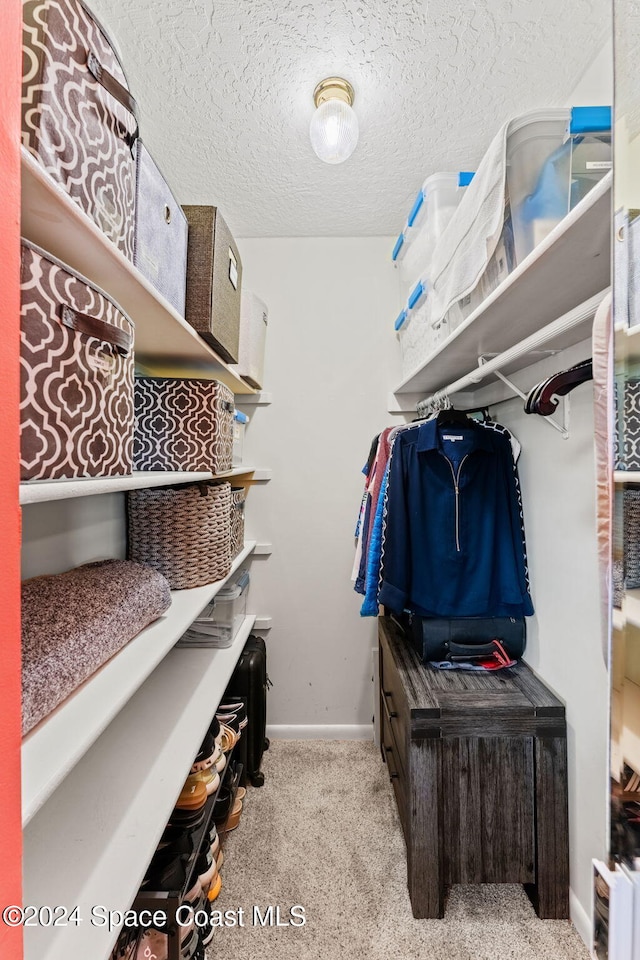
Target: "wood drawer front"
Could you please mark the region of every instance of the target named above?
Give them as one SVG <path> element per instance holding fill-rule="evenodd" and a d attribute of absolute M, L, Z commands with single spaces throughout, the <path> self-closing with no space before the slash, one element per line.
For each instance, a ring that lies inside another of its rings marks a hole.
<path fill-rule="evenodd" d="M 382 742 L 383 751 L 386 762 L 388 774 L 393 787 L 405 839 L 408 843 L 408 828 L 406 798 L 407 784 L 405 771 L 399 757 L 397 745 L 392 731 L 390 727 L 387 712 L 383 710 L 381 720 Z"/>
<path fill-rule="evenodd" d="M 408 703 L 403 688 L 401 679 L 394 662 L 393 656 L 383 639 L 380 644 L 380 694 L 381 702 L 385 705 L 389 720 L 392 726 L 397 744 L 403 747 L 406 743 L 410 718 Z"/>
<path fill-rule="evenodd" d="M 532 738 L 516 737 L 467 737 L 442 740 L 442 800 L 446 883 L 529 883 L 535 880 L 535 853 L 534 746 Z"/>

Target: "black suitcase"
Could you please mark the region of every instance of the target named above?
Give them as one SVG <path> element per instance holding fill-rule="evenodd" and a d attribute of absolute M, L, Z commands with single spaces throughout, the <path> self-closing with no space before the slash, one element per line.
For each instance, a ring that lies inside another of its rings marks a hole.
<path fill-rule="evenodd" d="M 266 667 L 266 646 L 263 639 L 250 634 L 227 688 L 223 700 L 240 699 L 246 702 L 248 722 L 236 749 L 238 759 L 243 765 L 242 782 L 249 780 L 254 787 L 262 786 L 264 782 L 264 775 L 260 769 L 264 750 L 268 749 L 270 743 L 266 737 L 266 707 L 267 689 L 270 684 Z"/>

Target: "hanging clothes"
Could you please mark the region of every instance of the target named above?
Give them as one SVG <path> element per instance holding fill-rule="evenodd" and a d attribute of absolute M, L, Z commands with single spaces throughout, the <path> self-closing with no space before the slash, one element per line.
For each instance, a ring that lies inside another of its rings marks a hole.
<path fill-rule="evenodd" d="M 534 613 L 529 591 L 519 486 L 510 437 L 504 428 L 486 428 L 470 419 L 452 426 L 434 419 L 402 432 L 395 439 L 390 464 L 384 518 L 379 602 L 399 613 L 406 609 L 422 616 L 507 616 L 520 617 Z"/>

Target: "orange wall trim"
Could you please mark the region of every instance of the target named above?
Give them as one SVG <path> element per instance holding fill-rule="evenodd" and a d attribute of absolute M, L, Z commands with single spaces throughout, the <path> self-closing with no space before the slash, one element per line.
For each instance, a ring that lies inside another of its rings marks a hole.
<path fill-rule="evenodd" d="M 19 497 L 19 317 L 20 301 L 19 278 L 20 246 L 20 154 L 21 0 L 3 0 L 0 36 L 0 181 L 2 185 L 2 216 L 0 222 L 0 533 L 1 555 L 0 602 L 0 913 L 8 905 L 21 903 L 21 862 L 20 757 L 21 734 L 20 673 L 20 520 Z M 22 960 L 22 930 L 7 927 L 0 918 L 0 960 Z"/>

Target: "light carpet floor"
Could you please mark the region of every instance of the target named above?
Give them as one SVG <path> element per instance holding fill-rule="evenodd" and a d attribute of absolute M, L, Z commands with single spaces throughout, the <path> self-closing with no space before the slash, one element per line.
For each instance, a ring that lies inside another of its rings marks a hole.
<path fill-rule="evenodd" d="M 444 920 L 415 920 L 412 916 L 406 882 L 405 849 L 390 782 L 377 750 L 372 743 L 349 741 L 275 741 L 264 759 L 265 785 L 259 789 L 249 788 L 240 825 L 228 838 L 222 875 L 224 888 L 215 906 L 222 910 L 245 909 L 245 926 L 217 928 L 207 954 L 208 959 L 241 957 L 245 960 L 493 960 L 588 960 L 588 951 L 569 921 L 539 921 L 522 888 L 515 885 L 456 886 L 450 893 Z M 299 904 L 306 909 L 306 926 L 264 927 L 252 925 L 253 907 L 281 906 L 281 920 L 289 920 L 289 907 Z"/>

